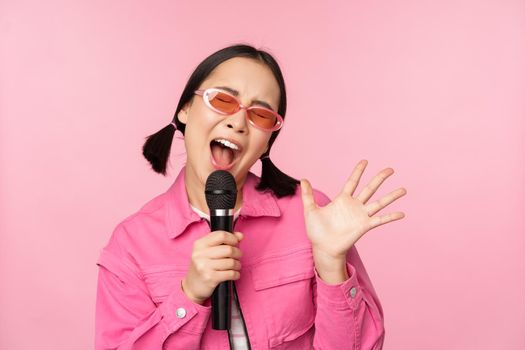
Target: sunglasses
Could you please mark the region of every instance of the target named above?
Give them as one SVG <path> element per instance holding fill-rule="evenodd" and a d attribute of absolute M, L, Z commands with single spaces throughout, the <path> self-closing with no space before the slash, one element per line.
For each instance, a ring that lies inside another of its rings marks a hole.
<path fill-rule="evenodd" d="M 203 97 L 205 104 L 212 110 L 220 114 L 226 115 L 230 115 L 235 113 L 241 109 L 245 109 L 247 118 L 250 124 L 259 129 L 265 131 L 275 131 L 280 129 L 283 124 L 283 118 L 277 113 L 267 108 L 259 106 L 253 106 L 247 107 L 241 104 L 238 98 L 231 94 L 216 88 L 209 88 L 204 90 L 195 90 L 194 93 Z"/>

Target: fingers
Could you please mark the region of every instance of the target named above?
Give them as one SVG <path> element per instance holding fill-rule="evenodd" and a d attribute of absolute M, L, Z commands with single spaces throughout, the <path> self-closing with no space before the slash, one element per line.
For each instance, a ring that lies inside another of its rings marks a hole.
<path fill-rule="evenodd" d="M 234 258 L 239 259 L 242 255 L 241 250 L 235 246 L 241 241 L 244 235 L 240 232 L 231 233 L 226 231 L 218 230 L 217 231 L 213 231 L 207 235 L 199 239 L 194 242 L 194 253 L 198 256 L 204 255 L 208 258 L 214 259 L 223 258 Z"/>
<path fill-rule="evenodd" d="M 232 233 L 225 231 L 217 230 L 210 233 L 194 242 L 191 258 L 191 263 L 187 273 L 182 283 L 184 292 L 193 300 L 200 303 L 210 297 L 218 284 L 223 281 L 230 280 L 238 280 L 240 277 L 241 264 L 239 260 L 243 255 L 240 249 L 235 247 L 243 237 L 242 232 L 236 232 Z"/>
<path fill-rule="evenodd" d="M 310 210 L 315 209 L 317 206 L 314 199 L 313 195 L 313 191 L 312 187 L 310 183 L 307 179 L 301 179 L 300 183 L 301 185 L 301 192 L 304 211 L 306 212 Z"/>
<path fill-rule="evenodd" d="M 385 207 L 394 201 L 403 196 L 407 193 L 406 188 L 400 188 L 391 192 L 378 200 L 375 201 L 366 205 L 365 208 L 369 216 L 372 216 Z"/>
<path fill-rule="evenodd" d="M 231 270 L 226 270 L 224 271 L 215 271 L 215 275 L 217 276 L 216 280 L 217 284 L 219 282 L 230 280 L 236 280 L 240 279 L 240 273 L 239 271 Z"/>
<path fill-rule="evenodd" d="M 356 198 L 358 200 L 362 203 L 365 204 L 369 199 L 377 190 L 379 186 L 383 183 L 385 179 L 392 175 L 395 171 L 391 168 L 386 168 L 378 174 L 365 186 Z"/>
<path fill-rule="evenodd" d="M 205 247 L 209 247 L 216 246 L 221 244 L 232 245 L 237 245 L 244 235 L 240 232 L 236 232 L 232 233 L 226 231 L 220 230 L 216 230 L 218 231 L 214 231 L 198 240 L 195 243 L 200 246 L 201 245 Z"/>
<path fill-rule="evenodd" d="M 343 189 L 343 193 L 352 196 L 366 167 L 367 163 L 368 163 L 366 159 L 363 159 L 357 164 L 352 173 L 345 184 Z"/>
<path fill-rule="evenodd" d="M 241 263 L 239 260 L 231 258 L 225 258 L 223 259 L 215 259 L 210 261 L 210 266 L 213 270 L 222 271 L 229 270 L 233 270 L 237 271 L 241 270 Z"/>
<path fill-rule="evenodd" d="M 206 255 L 208 258 L 213 259 L 229 258 L 240 259 L 242 256 L 242 252 L 239 248 L 232 246 L 224 244 L 212 247 L 207 248 Z"/>
<path fill-rule="evenodd" d="M 402 212 L 396 212 L 392 213 L 380 216 L 375 216 L 371 218 L 370 223 L 371 226 L 370 229 L 387 223 L 393 221 L 401 219 L 405 217 L 405 214 Z"/>

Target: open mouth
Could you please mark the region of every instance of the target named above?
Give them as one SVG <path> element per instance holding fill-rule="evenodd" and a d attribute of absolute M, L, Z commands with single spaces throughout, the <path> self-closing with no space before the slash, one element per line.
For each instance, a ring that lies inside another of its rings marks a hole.
<path fill-rule="evenodd" d="M 239 146 L 225 139 L 221 138 L 217 138 L 210 142 L 211 157 L 211 161 L 213 165 L 216 169 L 223 170 L 228 170 L 232 168 L 239 158 L 241 150 L 240 150 Z"/>

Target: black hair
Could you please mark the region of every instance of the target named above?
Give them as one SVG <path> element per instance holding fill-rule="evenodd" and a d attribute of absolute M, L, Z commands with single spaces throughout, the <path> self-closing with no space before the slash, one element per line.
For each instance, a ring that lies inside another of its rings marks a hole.
<path fill-rule="evenodd" d="M 270 68 L 280 88 L 280 98 L 278 112 L 284 119 L 287 105 L 285 82 L 279 66 L 275 59 L 267 52 L 246 44 L 236 44 L 219 50 L 209 56 L 198 65 L 190 77 L 183 91 L 175 112 L 173 119 L 177 129 L 184 135 L 185 129 L 185 124 L 179 121 L 177 116 L 180 110 L 194 98 L 194 92 L 217 66 L 228 59 L 236 57 L 247 57 L 261 62 Z M 269 189 L 278 198 L 294 194 L 299 181 L 280 171 L 269 158 L 269 152 L 281 129 L 273 132 L 269 140 L 268 151 L 261 155 L 262 167 L 261 178 L 255 189 L 261 192 Z M 153 170 L 158 173 L 166 175 L 166 167 L 169 156 L 175 128 L 172 124 L 168 125 L 159 131 L 147 137 L 143 147 L 143 155 L 151 164 Z"/>

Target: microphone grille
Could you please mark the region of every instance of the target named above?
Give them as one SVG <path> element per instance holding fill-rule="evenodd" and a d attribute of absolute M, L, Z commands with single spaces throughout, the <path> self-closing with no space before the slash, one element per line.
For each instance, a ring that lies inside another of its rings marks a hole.
<path fill-rule="evenodd" d="M 205 191 L 206 202 L 210 210 L 219 209 L 233 209 L 235 206 L 237 195 L 237 189 L 234 177 L 228 171 L 222 170 L 216 170 L 209 175 L 206 182 Z"/>

